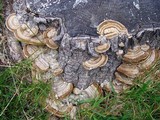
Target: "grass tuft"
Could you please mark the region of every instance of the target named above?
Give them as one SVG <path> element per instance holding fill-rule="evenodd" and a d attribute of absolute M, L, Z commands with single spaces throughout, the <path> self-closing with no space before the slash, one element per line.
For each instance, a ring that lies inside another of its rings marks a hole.
<path fill-rule="evenodd" d="M 50 85 L 46 83 L 40 82 L 36 83 L 32 83 L 32 84 L 28 81 L 30 69 L 31 69 L 31 62 L 27 60 L 17 64 L 8 68 L 4 71 L 0 72 L 0 119 L 3 120 L 20 120 L 24 119 L 31 120 L 39 119 L 40 120 L 44 120 L 48 118 L 48 113 L 46 113 L 40 104 L 40 100 L 41 101 L 43 102 L 43 98 L 47 97 L 50 89 Z"/>

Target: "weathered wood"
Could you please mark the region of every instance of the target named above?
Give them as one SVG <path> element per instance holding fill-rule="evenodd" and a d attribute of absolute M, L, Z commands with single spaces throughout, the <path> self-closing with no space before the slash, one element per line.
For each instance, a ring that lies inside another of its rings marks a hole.
<path fill-rule="evenodd" d="M 50 18 L 57 17 L 62 18 L 65 25 L 67 29 L 67 34 L 68 32 L 71 36 L 84 35 L 92 35 L 97 36 L 96 31 L 96 29 L 97 25 L 105 19 L 112 19 L 120 22 L 126 26 L 130 33 L 131 32 L 135 32 L 139 31 L 139 29 L 148 27 L 151 28 L 155 27 L 159 27 L 159 26 L 160 16 L 159 12 L 160 10 L 160 1 L 158 0 L 142 0 L 144 1 L 138 0 L 85 0 L 33 0 L 26 0 L 26 3 L 23 2 L 22 1 L 17 4 L 19 6 L 23 3 L 25 3 L 20 7 L 17 8 L 20 9 L 27 9 L 32 13 L 36 14 L 40 17 L 45 18 Z"/>
<path fill-rule="evenodd" d="M 116 53 L 122 49 L 124 54 L 128 48 L 138 43 L 142 44 L 146 43 L 151 45 L 153 47 L 160 47 L 159 42 L 159 30 L 154 30 L 159 28 L 160 14 L 159 15 L 160 7 L 160 1 L 148 0 L 143 1 L 135 0 L 73 0 L 67 1 L 69 0 L 25 0 L 27 1 L 20 0 L 16 0 L 16 1 L 13 7 L 20 19 L 21 23 L 28 21 L 33 24 L 37 24 L 42 31 L 56 23 L 55 19 L 59 21 L 58 25 L 59 29 L 60 35 L 53 39 L 60 45 L 59 50 L 59 58 L 58 60 L 61 66 L 64 70 L 62 77 L 68 82 L 72 82 L 76 87 L 81 88 L 86 88 L 94 82 L 102 83 L 105 81 L 111 81 L 114 77 L 114 73 L 116 69 L 121 63 L 121 54 L 119 57 Z M 130 40 L 127 36 L 120 36 L 108 41 L 111 45 L 111 48 L 104 54 L 109 56 L 109 60 L 105 66 L 88 71 L 83 67 L 82 63 L 90 58 L 99 56 L 94 49 L 100 43 L 102 39 L 98 37 L 96 29 L 98 24 L 105 19 L 111 19 L 116 20 L 120 22 L 125 25 L 128 30 L 133 36 Z M 117 45 L 122 42 L 126 45 L 123 48 Z M 147 32 L 138 32 L 141 31 L 146 31 Z"/>

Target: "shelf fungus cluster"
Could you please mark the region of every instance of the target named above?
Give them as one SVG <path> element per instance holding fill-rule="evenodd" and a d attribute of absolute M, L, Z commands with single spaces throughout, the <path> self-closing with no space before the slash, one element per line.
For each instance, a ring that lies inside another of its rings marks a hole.
<path fill-rule="evenodd" d="M 50 49 L 48 47 L 44 46 L 25 45 L 23 48 L 23 53 L 24 57 L 29 58 L 31 58 L 33 60 L 33 64 L 32 73 L 33 79 L 38 80 L 42 80 L 46 81 L 50 79 L 54 76 L 57 76 L 63 72 L 63 71 L 59 65 L 58 60 L 57 62 L 57 58 L 58 54 L 56 50 Z"/>
<path fill-rule="evenodd" d="M 13 32 L 16 39 L 24 43 L 29 44 L 41 46 L 46 44 L 46 45 L 50 47 L 48 48 L 57 49 L 58 47 L 58 46 L 54 41 L 52 38 L 53 36 L 54 38 L 57 34 L 57 29 L 56 31 L 55 27 L 47 29 L 43 34 L 41 30 L 40 32 L 38 25 L 34 24 L 30 22 L 22 23 L 20 23 L 18 18 L 15 13 L 13 13 L 9 15 L 6 20 L 6 26 L 9 30 Z"/>
<path fill-rule="evenodd" d="M 153 49 L 147 44 L 129 46 L 129 40 L 133 38 L 128 32 L 127 28 L 119 22 L 114 20 L 105 20 L 97 26 L 97 32 L 100 37 L 84 36 L 74 37 L 70 37 L 69 34 L 65 33 L 57 40 L 57 36 L 60 34 L 59 30 L 62 30 L 62 23 L 58 27 L 53 24 L 45 25 L 47 26 L 45 30 L 40 29 L 39 24 L 32 24 L 29 22 L 21 23 L 15 13 L 8 15 L 6 22 L 6 26 L 14 35 L 16 39 L 23 43 L 23 54 L 24 58 L 28 58 L 32 60 L 32 76 L 33 82 L 38 82 L 36 81 L 41 80 L 45 82 L 50 81 L 52 85 L 52 89 L 46 101 L 43 105 L 45 105 L 45 109 L 51 113 L 57 116 L 62 117 L 69 115 L 74 119 L 77 109 L 82 108 L 88 105 L 87 102 L 81 105 L 77 105 L 78 101 L 85 100 L 95 98 L 99 96 L 102 96 L 104 91 L 113 91 L 119 93 L 133 85 L 134 85 L 134 79 L 149 69 L 155 64 L 159 57 L 159 50 Z"/>
<path fill-rule="evenodd" d="M 76 112 L 79 107 L 78 105 L 77 107 L 77 102 L 83 100 L 92 99 L 97 97 L 101 95 L 102 95 L 102 90 L 100 86 L 96 84 L 93 84 L 91 85 L 87 88 L 83 90 L 81 90 L 75 87 L 73 87 L 73 85 L 74 84 L 65 82 L 62 78 L 58 77 L 56 77 L 52 84 L 52 89 L 50 94 L 46 101 L 46 110 L 59 117 L 71 116 L 72 120 L 75 116 Z M 83 107 L 85 104 L 84 102 Z"/>
<path fill-rule="evenodd" d="M 134 85 L 134 79 L 140 75 L 142 75 L 145 71 L 149 69 L 156 63 L 160 56 L 159 55 L 159 51 L 155 49 L 151 49 L 149 45 L 143 44 L 145 45 L 137 45 L 132 48 L 134 49 L 129 49 L 127 53 L 123 56 L 123 63 L 118 67 L 116 72 L 115 73 L 115 79 L 111 82 L 113 83 L 107 83 L 105 86 L 106 89 L 110 91 L 112 91 L 111 85 L 114 88 L 115 92 L 119 93 L 133 85 Z"/>

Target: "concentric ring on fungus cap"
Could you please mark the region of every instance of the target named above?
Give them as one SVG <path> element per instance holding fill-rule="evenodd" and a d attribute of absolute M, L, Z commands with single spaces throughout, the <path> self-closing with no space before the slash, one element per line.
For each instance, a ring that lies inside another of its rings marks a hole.
<path fill-rule="evenodd" d="M 17 18 L 15 13 L 13 13 L 9 15 L 6 19 L 6 26 L 9 30 L 13 32 L 20 27 L 20 24 Z"/>
<path fill-rule="evenodd" d="M 65 117 L 67 115 L 71 114 L 72 109 L 74 109 L 74 106 L 71 104 L 67 105 L 58 100 L 51 99 L 47 98 L 46 101 L 46 105 L 45 109 L 51 113 L 59 117 Z"/>
<path fill-rule="evenodd" d="M 155 64 L 159 57 L 159 54 L 157 50 L 152 50 L 149 56 L 147 57 L 149 58 L 147 58 L 143 61 L 139 63 L 138 68 L 139 66 L 140 70 L 147 70 L 148 69 Z"/>
<path fill-rule="evenodd" d="M 34 65 L 39 71 L 44 72 L 48 70 L 49 68 L 49 64 L 45 61 L 44 57 L 43 59 L 41 55 L 39 56 L 35 59 Z"/>
<path fill-rule="evenodd" d="M 57 30 L 54 28 L 50 28 L 48 29 L 45 31 L 44 31 L 43 35 L 45 44 L 50 48 L 53 49 L 57 49 L 59 46 L 54 42 L 53 37 L 56 37 L 57 35 Z"/>
<path fill-rule="evenodd" d="M 117 80 L 128 85 L 133 85 L 133 79 L 126 76 L 121 73 L 115 72 L 115 74 L 116 80 Z"/>
<path fill-rule="evenodd" d="M 136 46 L 132 49 L 129 49 L 127 53 L 123 56 L 123 60 L 130 63 L 139 63 L 139 62 L 144 60 L 149 56 L 151 51 L 150 48 L 150 47 L 144 45 L 142 46 Z"/>
<path fill-rule="evenodd" d="M 140 73 L 139 68 L 135 65 L 133 65 L 124 63 L 120 65 L 117 69 L 117 71 L 127 76 L 128 77 L 133 78 L 137 77 Z"/>
<path fill-rule="evenodd" d="M 31 45 L 25 45 L 23 48 L 23 54 L 25 58 L 27 58 L 31 56 L 37 51 L 38 51 L 39 48 L 37 46 Z"/>
<path fill-rule="evenodd" d="M 17 29 L 14 33 L 14 35 L 18 40 L 27 44 L 39 45 L 43 45 L 45 44 L 41 41 L 43 40 L 43 35 L 38 35 L 38 27 L 36 26 L 32 27 L 34 26 L 30 27 L 30 26 L 26 24 L 23 24 L 18 28 Z"/>
<path fill-rule="evenodd" d="M 129 86 L 128 85 L 116 80 L 115 78 L 112 82 L 107 82 L 104 86 L 104 87 L 106 90 L 107 91 L 113 91 L 117 93 L 120 93 L 129 88 Z"/>
<path fill-rule="evenodd" d="M 127 28 L 122 24 L 120 22 L 113 20 L 106 20 L 102 22 L 98 25 L 97 30 L 98 34 L 103 35 L 101 36 L 106 36 L 107 39 L 111 39 L 119 35 L 120 34 L 124 34 L 129 35 L 128 32 Z"/>
<path fill-rule="evenodd" d="M 101 55 L 98 56 L 100 57 L 91 58 L 90 60 L 83 62 L 83 67 L 88 70 L 90 70 L 100 67 L 104 66 L 107 62 L 108 60 L 108 56 L 106 55 L 101 54 Z"/>
<path fill-rule="evenodd" d="M 58 99 L 62 99 L 66 97 L 72 92 L 73 88 L 73 84 L 72 83 L 68 83 L 62 80 L 62 78 L 61 78 L 57 80 L 54 80 L 53 84 L 52 85 L 53 91 L 55 94 L 55 98 Z"/>
<path fill-rule="evenodd" d="M 110 43 L 105 43 L 101 45 L 100 45 L 96 47 L 95 46 L 95 51 L 98 53 L 103 53 L 109 50 L 110 46 Z"/>
<path fill-rule="evenodd" d="M 85 89 L 83 90 L 79 90 L 81 89 L 75 88 L 73 89 L 73 93 L 76 95 L 81 95 L 84 91 L 88 96 L 90 98 L 94 98 L 102 95 L 102 88 L 97 84 L 93 83 L 93 84 L 89 86 Z M 86 99 L 87 99 L 87 98 L 86 97 Z"/>

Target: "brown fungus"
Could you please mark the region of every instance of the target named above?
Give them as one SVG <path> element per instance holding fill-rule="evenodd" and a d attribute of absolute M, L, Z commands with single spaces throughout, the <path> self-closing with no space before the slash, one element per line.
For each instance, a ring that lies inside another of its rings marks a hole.
<path fill-rule="evenodd" d="M 36 26 L 31 26 L 28 24 L 22 24 L 14 33 L 15 36 L 18 40 L 27 44 L 40 45 L 44 45 L 43 41 L 41 40 L 43 40 L 43 36 L 38 34 L 38 27 Z"/>
<path fill-rule="evenodd" d="M 139 63 L 141 61 L 145 60 L 150 54 L 150 48 L 148 46 L 142 45 L 144 46 L 134 46 L 134 48 L 133 49 L 129 49 L 127 53 L 125 54 L 123 58 L 124 60 L 125 61 L 131 63 Z"/>
<path fill-rule="evenodd" d="M 79 98 L 80 100 L 84 99 L 83 100 L 94 98 L 102 95 L 102 91 L 101 87 L 97 84 L 93 84 L 91 85 L 87 88 L 83 90 L 77 89 L 79 88 L 75 88 L 74 87 L 73 92 L 75 95 L 81 95 L 78 97 L 82 97 L 84 98 Z"/>
<path fill-rule="evenodd" d="M 63 69 L 61 68 L 57 68 L 57 69 L 53 71 L 53 75 L 56 76 L 58 76 L 63 73 Z"/>
<path fill-rule="evenodd" d="M 62 101 L 47 98 L 46 101 L 46 105 L 45 109 L 51 113 L 59 117 L 65 117 L 66 115 L 70 115 L 72 110 L 73 108 L 74 110 L 74 106 L 71 104 L 68 105 L 61 102 Z"/>
<path fill-rule="evenodd" d="M 106 20 L 104 21 L 98 25 L 97 29 L 98 33 L 99 34 L 103 36 L 106 36 L 107 39 L 111 39 L 121 34 L 124 34 L 129 35 L 128 32 L 127 28 L 122 24 L 120 22 L 113 20 Z"/>
<path fill-rule="evenodd" d="M 63 78 L 57 78 L 57 80 L 54 80 L 53 84 L 52 85 L 53 91 L 55 95 L 55 98 L 58 99 L 62 99 L 68 96 L 68 94 L 69 96 L 72 91 L 73 89 L 73 84 L 72 83 L 68 83 L 63 80 L 61 79 Z"/>
<path fill-rule="evenodd" d="M 117 80 L 125 84 L 129 85 L 133 85 L 133 79 L 126 76 L 118 72 L 115 72 L 115 74 L 116 80 Z"/>
<path fill-rule="evenodd" d="M 105 43 L 101 45 L 100 45 L 96 47 L 95 46 L 95 51 L 98 53 L 103 53 L 109 50 L 110 46 L 110 43 Z"/>
<path fill-rule="evenodd" d="M 158 52 L 157 50 L 152 50 L 150 54 L 144 61 L 140 62 L 138 66 L 140 69 L 141 70 L 143 71 L 149 69 L 150 68 L 155 64 L 159 57 Z"/>
<path fill-rule="evenodd" d="M 19 24 L 18 18 L 17 18 L 15 13 L 13 13 L 9 15 L 6 20 L 6 26 L 10 31 L 14 32 L 16 30 L 20 27 L 20 22 Z"/>
<path fill-rule="evenodd" d="M 57 30 L 54 28 L 50 28 L 48 29 L 43 33 L 44 41 L 47 46 L 52 49 L 57 49 L 58 47 L 58 45 L 54 42 L 53 38 L 57 36 Z"/>
<path fill-rule="evenodd" d="M 47 61 L 40 55 L 40 56 L 37 57 L 39 58 L 36 58 L 34 63 L 36 68 L 42 72 L 44 72 L 48 70 L 49 69 L 49 65 Z"/>
<path fill-rule="evenodd" d="M 117 69 L 117 71 L 127 76 L 128 77 L 133 78 L 137 77 L 140 73 L 139 68 L 135 65 L 133 65 L 124 63 L 120 65 Z"/>
<path fill-rule="evenodd" d="M 100 67 L 104 66 L 107 62 L 108 60 L 108 56 L 106 55 L 101 54 L 101 55 L 98 56 L 100 57 L 91 58 L 90 60 L 83 62 L 83 67 L 88 70 L 90 70 Z"/>
<path fill-rule="evenodd" d="M 112 82 L 109 82 L 105 83 L 104 87 L 103 88 L 107 91 L 114 91 L 112 92 L 120 93 L 129 88 L 129 86 L 121 82 L 116 80 L 115 78 Z"/>
<path fill-rule="evenodd" d="M 25 45 L 23 48 L 23 54 L 25 58 L 33 57 L 34 56 L 39 56 L 37 55 L 36 55 L 39 50 L 40 49 L 36 46 L 32 45 Z"/>

